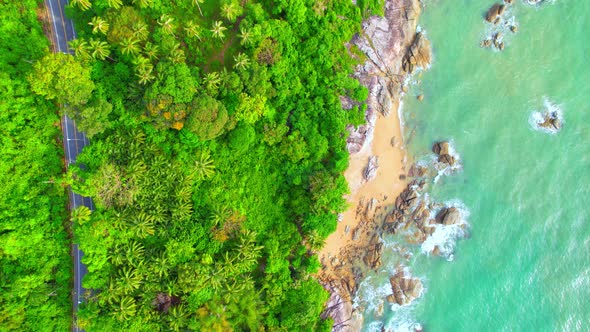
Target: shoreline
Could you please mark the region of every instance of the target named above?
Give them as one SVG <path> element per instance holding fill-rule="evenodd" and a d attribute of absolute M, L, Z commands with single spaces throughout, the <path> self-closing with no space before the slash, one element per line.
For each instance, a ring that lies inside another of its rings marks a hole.
<path fill-rule="evenodd" d="M 353 308 L 353 301 L 359 284 L 367 270 L 375 269 L 380 266 L 382 246 L 381 233 L 389 209 L 408 186 L 410 180 L 407 175 L 411 164 L 404 143 L 401 99 L 406 91 L 407 78 L 418 68 L 426 68 L 430 61 L 430 45 L 426 38 L 417 31 L 417 20 L 421 11 L 421 0 L 385 0 L 384 16 L 373 16 L 363 21 L 361 32 L 353 37 L 351 42 L 365 54 L 366 62 L 356 67 L 355 76 L 369 91 L 365 116 L 366 124 L 356 128 L 350 128 L 351 134 L 348 140 L 349 166 L 344 174 L 351 192 L 345 197 L 349 205 L 340 217 L 336 231 L 327 238 L 324 246 L 318 254 L 322 267 L 317 278 L 330 293 L 330 297 L 322 314 L 322 318 L 332 318 L 334 322 L 333 331 L 357 331 L 361 329 L 362 317 Z"/>

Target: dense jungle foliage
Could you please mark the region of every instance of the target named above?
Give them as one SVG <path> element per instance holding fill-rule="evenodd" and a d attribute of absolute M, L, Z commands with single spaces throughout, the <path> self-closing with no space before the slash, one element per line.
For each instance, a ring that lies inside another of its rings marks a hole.
<path fill-rule="evenodd" d="M 26 76 L 33 72 L 33 63 L 49 53 L 49 43 L 44 34 L 37 18 L 38 2 L 34 0 L 0 1 L 0 100 L 0 331 L 67 331 L 72 323 L 70 294 L 71 260 L 69 253 L 69 240 L 65 229 L 67 198 L 66 193 L 62 185 L 62 168 L 59 117 L 55 105 L 34 94 Z"/>
<path fill-rule="evenodd" d="M 319 319 L 328 294 L 313 277 L 321 265 L 314 253 L 337 225 L 337 213 L 345 209 L 346 182 L 342 174 L 349 162 L 345 146 L 347 124 L 360 124 L 364 119 L 362 103 L 368 92 L 349 76 L 360 57 L 344 46 L 359 29 L 363 17 L 379 6 L 378 1 L 322 0 L 173 0 L 71 0 L 67 13 L 75 19 L 78 38 L 69 44 L 74 55 L 49 55 L 37 63 L 31 80 L 35 92 L 66 106 L 65 110 L 91 138 L 91 144 L 77 160 L 85 167 L 72 170 L 68 176 L 75 191 L 93 198 L 97 208 L 93 213 L 83 207 L 73 212 L 76 242 L 80 243 L 89 272 L 82 284 L 90 290 L 79 314 L 79 325 L 89 331 L 261 331 L 329 331 L 332 322 Z M 347 95 L 360 104 L 351 110 L 342 110 L 339 97 Z"/>

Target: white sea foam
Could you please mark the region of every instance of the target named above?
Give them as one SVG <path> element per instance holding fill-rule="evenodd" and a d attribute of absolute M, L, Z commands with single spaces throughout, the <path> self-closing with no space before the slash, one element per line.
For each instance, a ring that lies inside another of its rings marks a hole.
<path fill-rule="evenodd" d="M 469 212 L 462 202 L 454 200 L 456 201 L 445 202 L 445 206 L 458 208 L 461 214 L 461 219 L 457 224 L 451 225 L 444 225 L 438 224 L 434 225 L 435 229 L 432 235 L 429 236 L 421 246 L 421 249 L 424 254 L 429 255 L 437 246 L 439 249 L 440 255 L 450 261 L 454 260 L 454 253 L 457 240 L 466 237 L 468 234 L 469 224 L 467 220 Z M 440 210 L 431 211 L 431 218 L 433 218 Z"/>
<path fill-rule="evenodd" d="M 543 97 L 543 110 L 536 110 L 532 111 L 529 117 L 528 121 L 532 129 L 549 134 L 557 134 L 558 130 L 547 128 L 542 127 L 538 126 L 545 121 L 545 113 L 555 113 L 557 118 L 561 121 L 562 125 L 564 124 L 564 120 L 563 111 L 561 106 L 548 99 L 547 97 Z"/>
<path fill-rule="evenodd" d="M 362 307 L 366 310 L 364 311 L 373 313 L 377 311 L 380 306 L 384 304 L 386 297 L 392 293 L 391 286 L 387 280 L 387 279 L 382 280 L 376 276 L 368 276 L 361 282 L 357 293 L 353 302 L 355 308 Z"/>

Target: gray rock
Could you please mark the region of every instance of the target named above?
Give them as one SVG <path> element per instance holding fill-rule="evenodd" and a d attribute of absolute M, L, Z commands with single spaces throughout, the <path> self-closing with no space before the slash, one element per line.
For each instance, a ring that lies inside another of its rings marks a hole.
<path fill-rule="evenodd" d="M 367 182 L 375 178 L 377 174 L 378 164 L 378 158 L 375 156 L 371 156 L 366 167 L 363 171 L 363 179 L 366 183 Z"/>

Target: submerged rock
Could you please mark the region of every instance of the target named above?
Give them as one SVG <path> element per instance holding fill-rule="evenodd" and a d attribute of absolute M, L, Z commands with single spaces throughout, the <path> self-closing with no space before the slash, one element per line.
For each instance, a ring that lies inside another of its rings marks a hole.
<path fill-rule="evenodd" d="M 408 172 L 408 176 L 411 177 L 422 177 L 426 174 L 427 170 L 427 168 L 423 166 L 415 164 L 413 164 L 410 168 Z"/>
<path fill-rule="evenodd" d="M 489 9 L 486 14 L 485 18 L 488 22 L 492 23 L 496 21 L 498 17 L 504 13 L 505 9 L 505 5 L 504 4 L 494 3 Z"/>
<path fill-rule="evenodd" d="M 481 40 L 480 46 L 484 48 L 488 48 L 491 47 L 492 43 L 492 40 L 490 39 L 486 39 L 482 41 Z"/>

